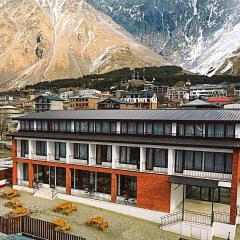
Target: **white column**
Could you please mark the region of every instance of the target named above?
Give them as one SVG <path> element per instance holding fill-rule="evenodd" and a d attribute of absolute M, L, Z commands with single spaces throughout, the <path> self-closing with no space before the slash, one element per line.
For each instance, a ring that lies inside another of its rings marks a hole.
<path fill-rule="evenodd" d="M 89 144 L 89 165 L 92 166 L 96 165 L 96 144 Z"/>
<path fill-rule="evenodd" d="M 140 171 L 143 172 L 146 170 L 146 148 L 144 147 L 140 147 Z"/>
<path fill-rule="evenodd" d="M 175 155 L 175 150 L 172 148 L 168 148 L 168 175 L 173 175 L 174 171 Z"/>
<path fill-rule="evenodd" d="M 74 132 L 74 121 L 71 121 L 71 132 Z"/>
<path fill-rule="evenodd" d="M 34 147 L 34 142 L 36 141 L 32 140 L 29 140 L 29 159 L 33 159 L 34 151 L 35 150 Z"/>
<path fill-rule="evenodd" d="M 112 167 L 113 169 L 117 168 L 117 161 L 119 161 L 119 146 L 118 146 L 114 144 L 112 146 Z"/>
<path fill-rule="evenodd" d="M 236 124 L 235 127 L 235 132 L 236 138 L 240 138 L 240 124 Z"/>
<path fill-rule="evenodd" d="M 66 163 L 70 164 L 68 163 L 70 163 L 71 152 L 70 147 L 70 143 L 68 142 L 66 142 Z"/>
<path fill-rule="evenodd" d="M 20 157 L 21 155 L 21 140 L 18 139 L 17 142 L 17 157 Z"/>
<path fill-rule="evenodd" d="M 172 136 L 176 136 L 177 132 L 177 124 L 176 123 L 172 123 Z"/>
<path fill-rule="evenodd" d="M 34 121 L 34 129 L 36 132 L 37 128 L 37 121 Z"/>
<path fill-rule="evenodd" d="M 54 142 L 48 141 L 47 142 L 47 161 L 49 161 L 54 160 L 55 146 Z"/>
<path fill-rule="evenodd" d="M 119 135 L 121 131 L 121 123 L 119 122 L 117 122 L 116 130 Z"/>

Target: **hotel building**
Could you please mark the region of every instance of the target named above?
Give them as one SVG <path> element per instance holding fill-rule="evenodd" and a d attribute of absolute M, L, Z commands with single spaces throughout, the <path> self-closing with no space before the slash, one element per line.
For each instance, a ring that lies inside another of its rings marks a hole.
<path fill-rule="evenodd" d="M 230 238 L 233 239 L 237 220 L 240 191 L 239 183 L 240 177 L 240 112 L 232 110 L 205 109 L 201 110 L 179 109 L 177 110 L 93 110 L 71 111 L 54 111 L 35 113 L 17 118 L 19 125 L 18 132 L 12 133 L 13 141 L 12 145 L 13 163 L 13 183 L 14 187 L 28 190 L 36 188 L 39 184 L 47 191 L 51 189 L 66 199 L 94 199 L 96 207 L 104 203 L 104 208 L 124 212 L 161 223 L 161 228 L 188 222 L 201 228 L 201 224 L 209 226 L 208 230 L 214 235 L 226 237 L 230 231 Z"/>

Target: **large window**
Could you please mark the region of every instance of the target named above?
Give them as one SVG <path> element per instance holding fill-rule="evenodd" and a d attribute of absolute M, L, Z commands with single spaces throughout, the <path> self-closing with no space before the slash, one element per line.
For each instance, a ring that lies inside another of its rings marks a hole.
<path fill-rule="evenodd" d="M 112 162 L 112 146 L 108 145 L 97 145 L 96 148 L 96 160 L 97 164 L 102 164 L 102 162 Z"/>
<path fill-rule="evenodd" d="M 66 143 L 64 142 L 56 142 L 55 145 L 55 160 L 60 160 L 60 158 L 66 158 Z"/>
<path fill-rule="evenodd" d="M 29 144 L 28 140 L 21 140 L 21 157 L 25 157 L 28 153 L 29 155 Z"/>
<path fill-rule="evenodd" d="M 224 138 L 222 137 L 234 138 L 235 136 L 235 125 L 233 124 L 208 124 L 207 127 L 207 136 L 209 137 Z"/>
<path fill-rule="evenodd" d="M 31 131 L 35 130 L 34 129 L 34 121 L 30 121 L 26 120 L 24 121 L 20 121 L 20 130 Z"/>
<path fill-rule="evenodd" d="M 83 190 L 85 190 L 91 192 L 95 191 L 95 172 L 84 171 L 82 170 L 72 170 L 72 188 Z"/>
<path fill-rule="evenodd" d="M 23 179 L 21 180 L 28 181 L 29 181 L 29 173 L 28 164 L 27 163 L 23 163 Z"/>
<path fill-rule="evenodd" d="M 56 186 L 65 187 L 66 187 L 66 170 L 67 169 L 63 168 L 56 167 Z"/>
<path fill-rule="evenodd" d="M 48 131 L 48 122 L 46 121 L 37 121 L 37 130 L 40 131 Z"/>
<path fill-rule="evenodd" d="M 124 134 L 144 134 L 144 123 L 142 122 L 122 122 L 121 125 L 121 133 Z"/>
<path fill-rule="evenodd" d="M 102 122 L 98 121 L 95 126 L 96 127 L 95 132 L 98 133 L 116 133 L 116 122 L 114 122 L 100 121 Z"/>
<path fill-rule="evenodd" d="M 149 170 L 153 170 L 154 167 L 165 168 L 169 167 L 168 166 L 168 150 L 166 149 L 161 149 L 147 148 L 146 153 L 146 169 Z"/>
<path fill-rule="evenodd" d="M 94 132 L 94 122 L 92 121 L 77 121 L 79 122 L 75 122 L 74 125 L 75 132 Z"/>
<path fill-rule="evenodd" d="M 220 188 L 213 189 L 206 187 L 190 186 L 188 185 L 186 190 L 186 198 L 191 199 L 205 201 L 212 201 L 212 200 L 217 203 L 228 204 L 230 204 L 230 188 L 224 188 L 220 187 Z"/>
<path fill-rule="evenodd" d="M 180 136 L 197 136 L 202 137 L 204 132 L 204 125 L 199 123 L 197 124 L 177 124 L 177 135 Z"/>
<path fill-rule="evenodd" d="M 97 192 L 108 194 L 111 194 L 111 174 L 107 173 L 102 173 L 98 172 L 97 175 Z"/>
<path fill-rule="evenodd" d="M 139 168 L 140 161 L 140 148 L 135 147 L 131 147 L 121 146 L 120 149 L 120 163 L 125 164 L 129 164 L 138 165 Z"/>
<path fill-rule="evenodd" d="M 230 174 L 232 173 L 232 158 L 233 158 L 232 154 L 226 153 L 220 153 L 206 152 L 205 154 L 204 167 L 204 171 L 209 172 L 225 173 Z"/>
<path fill-rule="evenodd" d="M 88 160 L 88 144 L 79 144 L 75 143 L 74 146 L 74 159 Z"/>
<path fill-rule="evenodd" d="M 43 156 L 47 156 L 47 142 L 45 141 L 36 141 L 36 155 Z"/>
<path fill-rule="evenodd" d="M 53 131 L 66 132 L 70 132 L 71 130 L 71 122 L 69 121 L 55 121 L 53 122 L 52 123 L 52 129 Z"/>
<path fill-rule="evenodd" d="M 178 173 L 182 173 L 184 169 L 185 170 L 201 171 L 210 172 L 222 173 L 231 174 L 232 172 L 232 154 L 226 153 L 206 152 L 194 151 L 190 151 L 176 150 L 175 163 L 175 171 Z"/>
<path fill-rule="evenodd" d="M 155 122 L 149 122 L 145 124 L 146 128 L 145 132 L 146 134 L 155 135 L 168 135 L 166 136 L 172 135 L 172 125 L 171 123 Z"/>
<path fill-rule="evenodd" d="M 136 198 L 137 196 L 137 177 L 133 176 L 135 177 L 120 175 L 118 175 L 118 195 L 127 198 Z"/>

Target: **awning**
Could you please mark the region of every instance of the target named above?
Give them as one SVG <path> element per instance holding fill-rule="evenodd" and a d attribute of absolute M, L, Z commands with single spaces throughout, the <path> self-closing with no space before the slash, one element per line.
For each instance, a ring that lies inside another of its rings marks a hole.
<path fill-rule="evenodd" d="M 217 180 L 202 179 L 198 178 L 185 177 L 179 176 L 171 176 L 169 180 L 170 183 L 186 185 L 196 186 L 201 187 L 218 188 L 218 185 L 219 181 Z"/>

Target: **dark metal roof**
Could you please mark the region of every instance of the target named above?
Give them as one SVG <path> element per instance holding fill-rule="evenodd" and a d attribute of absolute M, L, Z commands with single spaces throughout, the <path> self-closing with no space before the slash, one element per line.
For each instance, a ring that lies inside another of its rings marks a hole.
<path fill-rule="evenodd" d="M 168 137 L 164 136 L 160 137 L 151 136 L 147 136 L 122 135 L 117 134 L 113 135 L 107 134 L 95 134 L 75 133 L 53 132 L 23 131 L 13 133 L 9 134 L 9 136 L 26 138 L 55 139 L 73 141 L 78 141 L 101 142 L 111 143 L 113 142 L 118 143 L 146 144 L 150 145 L 183 146 L 191 146 L 221 148 L 228 148 L 230 149 L 240 147 L 240 141 L 236 140 L 232 140 L 220 139 L 216 140 L 189 138 L 172 137 L 168 136 Z"/>
<path fill-rule="evenodd" d="M 113 120 L 152 120 L 175 121 L 214 121 L 212 122 L 221 121 L 231 121 L 240 122 L 240 111 L 231 109 L 232 110 L 226 109 L 200 109 L 163 109 L 161 110 L 89 110 L 67 111 L 52 111 L 36 113 L 31 114 L 16 118 L 20 120 L 29 119 L 37 120 L 40 119 L 58 120 L 60 119 L 65 120 L 69 119 L 70 120 L 106 120 L 104 119 Z"/>
<path fill-rule="evenodd" d="M 169 180 L 170 183 L 186 185 L 196 186 L 201 187 L 218 188 L 218 185 L 219 181 L 217 180 L 202 179 L 198 178 L 185 177 L 179 176 L 171 176 Z"/>

